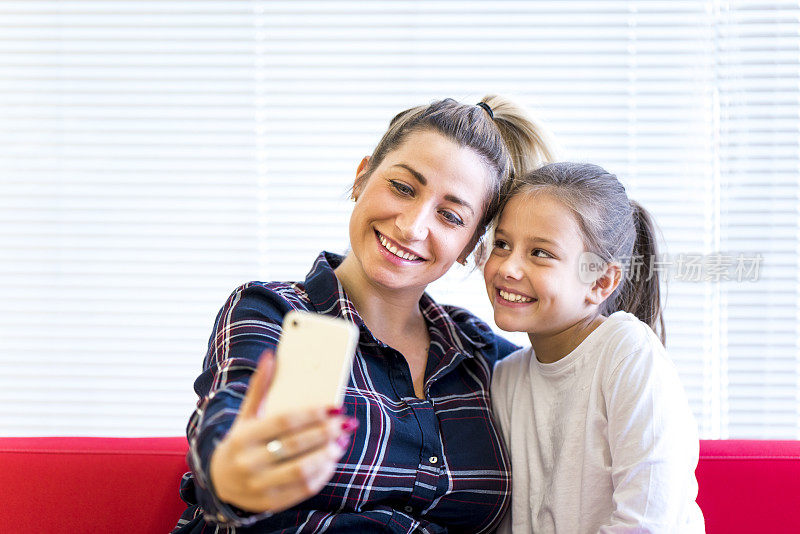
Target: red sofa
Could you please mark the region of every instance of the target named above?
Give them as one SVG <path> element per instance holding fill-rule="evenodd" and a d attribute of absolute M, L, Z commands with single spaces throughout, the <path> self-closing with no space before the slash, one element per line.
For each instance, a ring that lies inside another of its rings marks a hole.
<path fill-rule="evenodd" d="M 0 438 L 0 531 L 7 533 L 47 534 L 64 532 L 165 533 L 172 529 L 184 507 L 178 496 L 179 479 L 187 469 L 185 461 L 186 443 L 185 438 Z M 702 441 L 700 462 L 697 471 L 700 490 L 698 500 L 706 518 L 707 532 L 713 534 L 800 533 L 800 441 Z"/>

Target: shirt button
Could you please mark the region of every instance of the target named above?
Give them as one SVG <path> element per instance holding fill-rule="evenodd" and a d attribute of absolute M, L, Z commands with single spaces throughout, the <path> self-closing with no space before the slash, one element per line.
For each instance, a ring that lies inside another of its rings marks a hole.
<path fill-rule="evenodd" d="M 404 509 L 405 512 L 409 513 L 413 512 L 413 507 L 411 506 L 405 506 Z"/>
<path fill-rule="evenodd" d="M 429 462 L 432 464 L 434 464 L 438 462 L 438 458 L 436 456 L 432 456 L 429 458 Z"/>

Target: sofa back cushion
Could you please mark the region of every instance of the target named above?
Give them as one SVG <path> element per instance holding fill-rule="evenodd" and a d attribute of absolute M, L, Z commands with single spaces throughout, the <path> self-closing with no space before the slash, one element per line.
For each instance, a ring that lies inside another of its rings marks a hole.
<path fill-rule="evenodd" d="M 185 460 L 187 445 L 185 438 L 131 438 L 35 437 L 31 438 L 0 438 L 0 532 L 49 533 L 58 532 L 167 533 L 174 527 L 185 506 L 178 496 L 181 475 L 188 470 Z M 739 534 L 800 532 L 800 441 L 757 441 L 723 440 L 719 441 L 700 441 L 701 454 L 697 474 L 699 485 L 698 501 L 706 520 L 706 531 L 710 534 Z"/>
<path fill-rule="evenodd" d="M 177 494 L 182 474 L 187 471 L 185 456 L 187 448 L 186 438 L 98 438 L 76 437 L 37 437 L 33 438 L 0 438 L 0 532 L 48 533 L 63 532 L 166 533 L 173 529 L 185 506 Z"/>

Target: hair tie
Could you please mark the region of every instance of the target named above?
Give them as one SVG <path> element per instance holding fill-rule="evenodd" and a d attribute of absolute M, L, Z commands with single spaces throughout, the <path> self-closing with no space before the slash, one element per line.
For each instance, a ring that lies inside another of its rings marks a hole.
<path fill-rule="evenodd" d="M 490 106 L 484 102 L 480 102 L 476 104 L 476 105 L 482 108 L 489 114 L 490 118 L 494 119 L 494 115 L 492 110 Z"/>

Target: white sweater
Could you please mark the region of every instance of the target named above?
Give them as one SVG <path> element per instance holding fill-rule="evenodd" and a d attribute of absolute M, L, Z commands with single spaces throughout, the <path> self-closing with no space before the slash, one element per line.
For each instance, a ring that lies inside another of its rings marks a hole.
<path fill-rule="evenodd" d="M 695 501 L 698 487 L 694 473 L 698 459 L 698 432 L 675 367 L 652 330 L 629 313 L 619 312 L 612 314 L 572 352 L 552 365 L 538 362 L 531 347 L 517 351 L 497 364 L 492 384 L 493 407 L 511 456 L 513 490 L 511 508 L 497 533 L 575 534 L 648 533 L 696 534 L 705 532 L 702 513 Z"/>

